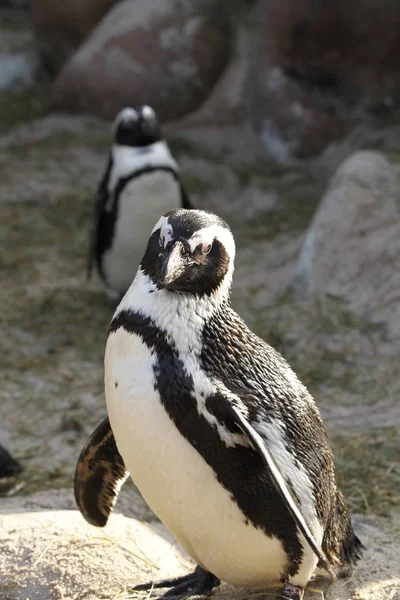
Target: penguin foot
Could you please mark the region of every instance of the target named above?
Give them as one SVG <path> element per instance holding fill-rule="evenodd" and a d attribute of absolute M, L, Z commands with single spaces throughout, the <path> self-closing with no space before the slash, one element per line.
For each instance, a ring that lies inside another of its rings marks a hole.
<path fill-rule="evenodd" d="M 169 598 L 170 600 L 197 595 L 209 596 L 212 592 L 214 587 L 220 585 L 220 580 L 215 576 L 198 565 L 194 572 L 184 576 L 153 583 L 140 584 L 132 588 L 135 591 L 147 591 L 158 588 L 170 588 L 167 592 L 158 598 L 158 600 Z"/>
<path fill-rule="evenodd" d="M 284 585 L 281 591 L 277 597 L 277 600 L 302 600 L 304 595 L 304 587 L 294 585 L 287 582 Z"/>

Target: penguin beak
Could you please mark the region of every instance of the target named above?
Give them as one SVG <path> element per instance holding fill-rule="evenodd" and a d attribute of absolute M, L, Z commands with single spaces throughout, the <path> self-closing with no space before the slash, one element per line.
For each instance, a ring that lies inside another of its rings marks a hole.
<path fill-rule="evenodd" d="M 184 245 L 178 240 L 165 250 L 162 260 L 159 282 L 165 286 L 170 284 L 176 280 L 185 270 L 186 262 L 183 255 Z"/>

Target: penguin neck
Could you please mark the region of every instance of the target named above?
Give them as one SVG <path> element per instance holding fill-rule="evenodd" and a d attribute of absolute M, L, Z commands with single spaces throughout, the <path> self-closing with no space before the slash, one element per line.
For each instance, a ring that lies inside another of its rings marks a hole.
<path fill-rule="evenodd" d="M 170 341 L 174 343 L 176 350 L 181 354 L 193 353 L 200 355 L 202 347 L 202 338 L 204 326 L 216 312 L 223 310 L 229 306 L 229 300 L 232 276 L 228 273 L 217 289 L 210 295 L 197 296 L 191 294 L 171 292 L 164 289 L 158 289 L 155 283 L 140 268 L 133 282 L 117 309 L 114 318 L 122 311 L 135 312 L 151 319 L 155 326 L 166 333 Z"/>
<path fill-rule="evenodd" d="M 159 168 L 169 168 L 178 173 L 179 169 L 177 164 L 170 152 L 168 146 L 164 140 L 159 141 L 144 147 L 136 147 L 114 144 L 112 148 L 112 153 L 113 167 L 111 173 L 108 187 L 109 191 L 113 191 L 118 181 L 122 178 L 134 176 L 135 172 L 138 172 L 145 168 L 147 168 L 155 170 Z"/>

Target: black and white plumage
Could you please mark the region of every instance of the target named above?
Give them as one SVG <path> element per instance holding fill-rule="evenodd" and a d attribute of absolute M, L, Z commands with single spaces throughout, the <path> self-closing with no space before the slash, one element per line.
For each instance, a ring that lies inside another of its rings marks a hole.
<path fill-rule="evenodd" d="M 353 532 L 347 508 L 335 481 L 334 462 L 320 414 L 311 396 L 279 353 L 251 332 L 229 304 L 235 252 L 234 239 L 226 223 L 213 214 L 202 211 L 174 210 L 160 219 L 153 230 L 135 280 L 116 311 L 110 327 L 105 358 L 105 387 L 109 419 L 102 426 L 108 437 L 114 434 L 117 448 L 110 453 L 107 462 L 126 465 L 119 474 L 112 468 L 95 473 L 95 460 L 89 470 L 78 465 L 75 491 L 82 512 L 92 514 L 93 499 L 101 497 L 108 516 L 120 485 L 128 470 L 146 501 L 199 566 L 193 575 L 172 582 L 174 595 L 211 591 L 222 580 L 241 587 L 269 587 L 284 582 L 283 597 L 300 598 L 318 563 L 334 576 L 337 571 L 352 564 L 359 556 L 362 545 Z"/>
<path fill-rule="evenodd" d="M 190 208 L 189 200 L 181 184 L 178 165 L 172 156 L 166 142 L 162 138 L 157 116 L 151 107 L 144 106 L 137 108 L 125 108 L 117 116 L 114 123 L 114 143 L 110 152 L 106 169 L 98 190 L 91 238 L 89 262 L 89 277 L 95 260 L 99 274 L 105 282 L 111 294 L 119 298 L 123 295 L 130 285 L 138 267 L 150 231 L 158 215 L 170 210 L 181 207 Z"/>

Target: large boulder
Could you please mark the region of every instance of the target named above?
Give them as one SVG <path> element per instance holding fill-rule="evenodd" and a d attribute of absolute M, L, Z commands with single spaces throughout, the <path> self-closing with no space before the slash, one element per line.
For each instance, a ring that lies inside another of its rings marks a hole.
<path fill-rule="evenodd" d="M 130 586 L 157 578 L 174 576 L 190 571 L 191 563 L 174 543 L 174 539 L 159 522 L 154 521 L 150 524 L 118 514 L 112 515 L 105 529 L 99 529 L 88 524 L 77 510 L 64 510 L 63 506 L 72 505 L 71 490 L 61 490 L 8 500 L 1 499 L 0 524 L 0 597 L 4 600 L 63 600 L 74 599 L 97 600 L 101 598 L 123 598 Z"/>
<path fill-rule="evenodd" d="M 32 16 L 38 44 L 43 61 L 45 65 L 51 73 L 56 73 L 104 15 L 118 0 L 65 0 L 58 2 L 51 0 L 32 0 Z"/>
<path fill-rule="evenodd" d="M 341 137 L 356 122 L 362 120 L 382 121 L 398 117 L 398 101 L 400 97 L 400 75 L 398 69 L 398 57 L 400 49 L 400 17 L 397 0 L 339 0 L 332 2 L 309 0 L 269 0 L 266 4 L 265 26 L 257 71 L 257 87 L 259 96 L 257 110 L 257 124 L 263 128 L 266 143 L 271 152 L 282 158 L 311 156 L 317 154 L 330 142 Z"/>
<path fill-rule="evenodd" d="M 225 28 L 204 17 L 180 11 L 166 3 L 128 0 L 115 7 L 86 42 L 63 68 L 55 83 L 54 92 L 54 103 L 57 108 L 70 112 L 89 112 L 111 120 L 121 108 L 130 104 L 151 104 L 163 121 L 180 117 L 198 107 L 204 99 L 225 66 L 229 52 L 229 37 Z"/>
<path fill-rule="evenodd" d="M 362 151 L 353 155 L 343 163 L 333 178 L 308 230 L 298 261 L 294 278 L 295 296 L 302 301 L 309 301 L 324 295 L 338 300 L 355 314 L 373 323 L 385 326 L 389 337 L 396 340 L 400 335 L 400 304 L 398 300 L 400 293 L 400 218 L 396 203 L 399 191 L 395 171 L 381 153 L 370 151 Z"/>

